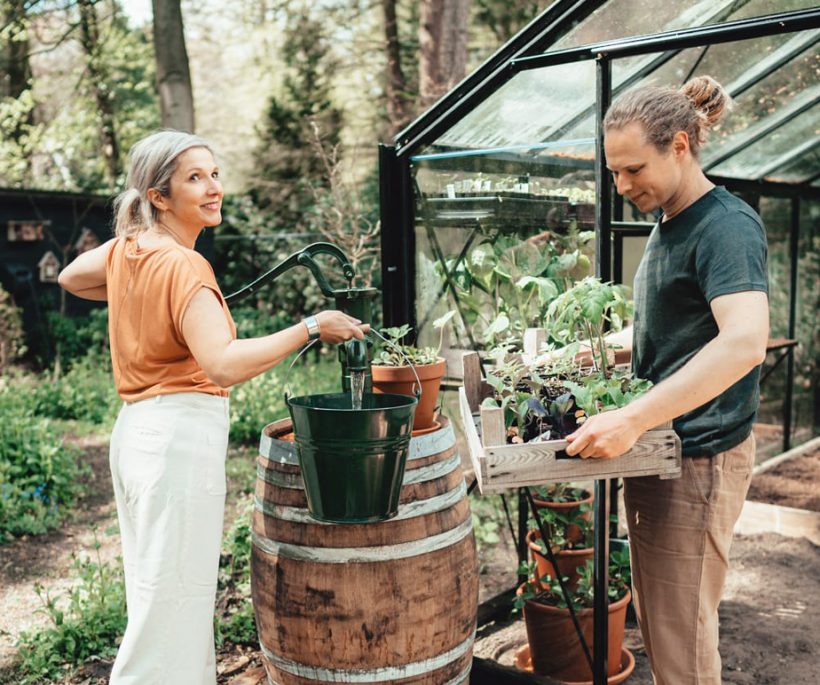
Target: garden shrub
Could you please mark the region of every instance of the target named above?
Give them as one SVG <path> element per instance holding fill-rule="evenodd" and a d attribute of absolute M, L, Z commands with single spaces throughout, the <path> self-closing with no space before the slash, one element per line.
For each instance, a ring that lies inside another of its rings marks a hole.
<path fill-rule="evenodd" d="M 108 338 L 108 307 L 92 309 L 84 318 L 63 316 L 55 311 L 48 312 L 46 316 L 53 349 L 63 370 L 69 369 L 79 362 L 88 362 L 89 358 L 99 365 L 110 366 Z"/>
<path fill-rule="evenodd" d="M 78 463 L 79 450 L 64 443 L 49 420 L 33 414 L 30 401 L 17 385 L 2 384 L 0 388 L 0 413 L 3 417 L 3 429 L 0 433 L 0 543 L 12 536 L 41 533 L 58 525 L 68 512 L 81 492 L 80 477 L 83 472 Z"/>
<path fill-rule="evenodd" d="M 7 366 L 23 355 L 26 351 L 20 309 L 16 306 L 9 293 L 0 286 L 0 374 L 4 373 Z"/>
<path fill-rule="evenodd" d="M 250 581 L 251 531 L 253 506 L 253 494 L 248 494 L 237 508 L 237 516 L 223 540 L 223 546 L 220 560 L 218 609 L 215 632 L 217 642 L 220 646 L 226 641 L 235 644 L 258 645 L 258 639 L 251 600 Z"/>
<path fill-rule="evenodd" d="M 73 572 L 76 580 L 68 595 L 67 604 L 58 597 L 53 598 L 39 585 L 36 590 L 43 604 L 42 610 L 51 621 L 47 627 L 23 632 L 18 637 L 18 672 L 21 677 L 20 685 L 27 685 L 60 678 L 66 670 L 86 663 L 91 660 L 111 658 L 115 655 L 126 625 L 126 609 L 124 580 L 121 560 L 115 565 L 103 563 L 99 555 L 100 543 L 95 534 L 96 561 L 74 557 Z"/>
<path fill-rule="evenodd" d="M 61 419 L 83 420 L 98 424 L 112 423 L 122 403 L 115 388 L 109 365 L 102 364 L 91 355 L 75 362 L 69 371 L 56 378 L 49 379 L 49 374 L 45 375 L 43 381 L 37 384 L 33 391 L 34 407 L 38 415 Z"/>

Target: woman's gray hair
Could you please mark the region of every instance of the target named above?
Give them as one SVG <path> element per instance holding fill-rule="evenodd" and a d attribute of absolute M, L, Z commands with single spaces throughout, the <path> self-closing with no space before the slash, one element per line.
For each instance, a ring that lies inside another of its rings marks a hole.
<path fill-rule="evenodd" d="M 114 200 L 115 234 L 118 237 L 133 235 L 153 227 L 158 219 L 159 211 L 148 199 L 148 190 L 154 188 L 164 196 L 170 196 L 170 179 L 176 169 L 178 157 L 190 148 L 203 147 L 214 153 L 207 141 L 190 133 L 173 130 L 163 130 L 145 137 L 132 147 L 129 154 L 130 160 L 126 183 L 127 189 Z"/>

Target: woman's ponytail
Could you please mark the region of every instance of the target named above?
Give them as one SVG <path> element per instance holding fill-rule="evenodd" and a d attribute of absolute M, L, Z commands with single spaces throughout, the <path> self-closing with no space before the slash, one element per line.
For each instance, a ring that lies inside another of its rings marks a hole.
<path fill-rule="evenodd" d="M 137 233 L 149 226 L 150 214 L 146 217 L 143 212 L 143 203 L 138 189 L 132 187 L 119 194 L 113 202 L 115 221 L 114 232 L 117 237 L 126 237 Z"/>

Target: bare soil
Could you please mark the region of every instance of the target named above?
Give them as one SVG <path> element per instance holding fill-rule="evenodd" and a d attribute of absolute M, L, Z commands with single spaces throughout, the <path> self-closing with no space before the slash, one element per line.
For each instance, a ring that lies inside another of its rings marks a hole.
<path fill-rule="evenodd" d="M 813 610 L 820 598 L 820 549 L 807 540 L 766 534 L 736 538 L 731 554 L 731 566 L 721 611 L 721 649 L 724 667 L 723 678 L 726 685 L 789 683 L 793 685 L 814 685 L 820 672 L 820 627 Z M 90 526 L 97 526 L 101 558 L 111 562 L 120 554 L 118 533 L 104 534 L 116 521 L 107 461 L 107 443 L 99 437 L 78 440 L 92 469 L 88 494 L 79 507 L 77 515 L 59 530 L 34 538 L 21 538 L 0 548 L 0 683 L 17 684 L 11 667 L 14 651 L 14 634 L 47 621 L 37 610 L 41 605 L 34 589 L 39 582 L 54 596 L 69 589 L 72 554 L 87 554 L 93 549 L 94 535 Z M 797 460 L 753 479 L 754 498 L 774 502 L 786 490 L 807 498 L 791 502 L 817 502 L 818 456 L 816 452 L 805 460 Z M 501 542 L 480 552 L 480 598 L 482 602 L 515 585 L 517 560 L 507 532 L 502 530 Z M 479 634 L 474 654 L 513 666 L 515 651 L 527 641 L 521 618 L 489 626 Z M 259 654 L 250 648 L 231 648 L 218 653 L 219 684 L 258 685 L 265 680 Z M 634 653 L 637 667 L 627 682 L 633 685 L 650 685 L 652 681 L 637 625 L 628 625 L 625 645 Z M 112 664 L 97 661 L 86 665 L 65 682 L 71 685 L 104 685 Z M 228 504 L 225 526 L 233 522 L 234 508 Z M 800 494 L 806 484 L 810 494 Z"/>
<path fill-rule="evenodd" d="M 756 475 L 753 479 L 747 499 L 796 508 L 820 512 L 820 447 L 809 453 L 788 459 L 772 469 Z"/>

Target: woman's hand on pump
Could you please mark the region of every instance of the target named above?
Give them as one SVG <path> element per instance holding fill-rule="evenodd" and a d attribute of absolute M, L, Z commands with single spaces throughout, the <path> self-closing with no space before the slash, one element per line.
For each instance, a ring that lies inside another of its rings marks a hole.
<path fill-rule="evenodd" d="M 340 343 L 355 338 L 361 340 L 370 329 L 370 325 L 344 313 L 336 310 L 326 310 L 314 315 L 319 327 L 320 339 L 324 342 L 332 344 Z"/>

